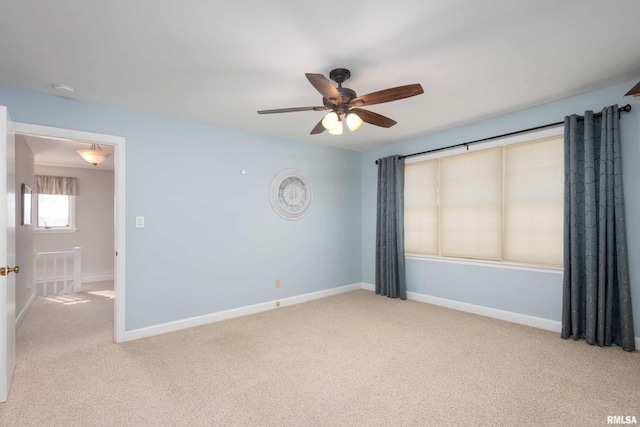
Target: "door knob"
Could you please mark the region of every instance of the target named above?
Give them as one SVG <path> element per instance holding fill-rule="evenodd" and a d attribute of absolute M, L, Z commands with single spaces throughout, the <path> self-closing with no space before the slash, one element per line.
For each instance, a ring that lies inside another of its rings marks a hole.
<path fill-rule="evenodd" d="M 14 272 L 12 273 L 18 274 L 19 272 L 19 266 L 16 266 L 12 268 L 8 267 L 0 267 L 0 276 L 4 276 L 8 273 Z"/>

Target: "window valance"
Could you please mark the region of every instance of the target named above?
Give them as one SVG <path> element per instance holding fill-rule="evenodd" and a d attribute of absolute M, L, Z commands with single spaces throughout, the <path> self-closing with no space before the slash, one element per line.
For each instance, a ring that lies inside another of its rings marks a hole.
<path fill-rule="evenodd" d="M 77 178 L 73 177 L 47 176 L 35 175 L 36 191 L 38 194 L 57 195 L 77 196 L 78 189 Z"/>

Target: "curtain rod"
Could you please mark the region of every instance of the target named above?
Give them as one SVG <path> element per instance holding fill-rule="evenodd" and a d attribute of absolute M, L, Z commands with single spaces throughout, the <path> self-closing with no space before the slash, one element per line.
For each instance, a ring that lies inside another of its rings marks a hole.
<path fill-rule="evenodd" d="M 400 156 L 400 159 L 426 154 L 443 150 L 459 147 L 466 146 L 477 143 L 486 141 L 515 135 L 542 129 L 549 127 L 556 126 L 564 123 L 564 121 L 559 121 L 561 122 L 551 123 L 526 129 L 503 134 L 491 137 L 476 140 L 468 142 L 461 143 L 439 148 L 424 151 L 407 155 Z M 631 111 L 632 107 L 628 104 L 618 109 L 618 113 Z M 598 117 L 602 115 L 602 113 L 594 113 L 594 117 Z M 378 160 L 376 160 L 374 164 L 378 164 Z"/>

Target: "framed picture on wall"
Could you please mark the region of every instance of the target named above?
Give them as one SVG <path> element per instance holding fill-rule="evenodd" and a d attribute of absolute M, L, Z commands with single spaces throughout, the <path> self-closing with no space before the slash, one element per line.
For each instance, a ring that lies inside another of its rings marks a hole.
<path fill-rule="evenodd" d="M 31 225 L 32 221 L 32 189 L 24 183 L 22 185 L 22 204 L 21 208 L 22 216 L 22 225 Z"/>

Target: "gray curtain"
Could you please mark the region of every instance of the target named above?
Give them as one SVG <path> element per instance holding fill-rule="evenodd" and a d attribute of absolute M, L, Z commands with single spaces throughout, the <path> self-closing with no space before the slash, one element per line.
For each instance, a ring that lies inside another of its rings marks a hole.
<path fill-rule="evenodd" d="M 594 116 L 593 112 L 586 111 L 584 118 L 574 115 L 565 118 L 565 172 L 564 269 L 562 327 L 561 338 L 585 339 L 587 343 L 602 346 L 609 346 L 613 343 L 620 345 L 625 351 L 635 351 L 627 249 L 621 163 L 621 148 L 618 109 L 617 105 L 603 109 L 601 116 Z"/>
<path fill-rule="evenodd" d="M 398 156 L 391 156 L 378 160 L 377 224 L 376 245 L 376 265 L 375 292 L 387 297 L 406 299 L 406 286 L 404 252 L 404 161 Z"/>

